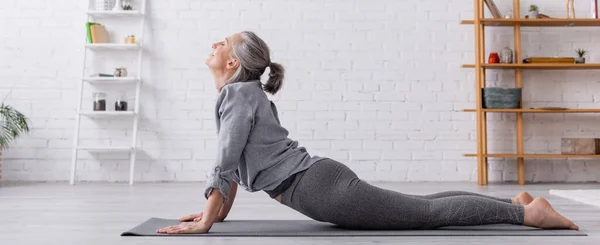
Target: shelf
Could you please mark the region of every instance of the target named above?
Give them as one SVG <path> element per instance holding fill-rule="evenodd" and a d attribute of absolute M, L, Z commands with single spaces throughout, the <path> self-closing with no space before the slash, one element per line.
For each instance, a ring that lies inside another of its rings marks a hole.
<path fill-rule="evenodd" d="M 85 82 L 87 82 L 93 84 L 134 84 L 140 81 L 140 80 L 134 77 L 88 77 L 81 79 Z"/>
<path fill-rule="evenodd" d="M 135 17 L 144 15 L 139 11 L 135 10 L 131 10 L 133 11 L 86 11 L 86 14 L 90 16 L 97 17 Z"/>
<path fill-rule="evenodd" d="M 131 147 L 130 147 L 110 146 L 105 146 L 107 147 L 79 147 L 76 149 L 91 152 L 103 153 L 107 153 L 112 152 L 112 153 L 125 152 L 130 152 L 135 148 Z"/>
<path fill-rule="evenodd" d="M 129 44 L 109 43 L 96 43 L 94 44 L 86 44 L 85 47 L 94 50 L 136 50 L 140 48 L 140 45 L 136 43 L 137 44 Z"/>
<path fill-rule="evenodd" d="M 600 113 L 600 109 L 568 109 L 564 110 L 548 109 L 528 109 L 524 108 L 526 109 L 482 109 L 483 112 L 492 113 L 520 113 L 518 112 L 525 113 Z M 476 109 L 464 109 L 463 112 L 476 112 Z"/>
<path fill-rule="evenodd" d="M 600 19 L 482 19 L 481 22 L 484 26 L 498 26 L 511 27 L 517 24 L 528 27 L 591 27 L 600 26 Z M 460 24 L 474 24 L 474 20 L 463 20 Z"/>
<path fill-rule="evenodd" d="M 135 115 L 135 112 L 133 111 L 90 111 L 86 112 L 81 112 L 80 115 L 90 117 L 110 117 L 127 116 L 131 116 Z"/>
<path fill-rule="evenodd" d="M 518 68 L 527 69 L 534 69 L 545 70 L 543 69 L 552 70 L 589 70 L 600 69 L 600 64 L 582 64 L 560 63 L 536 63 L 532 64 L 482 64 L 482 67 L 486 69 L 514 69 Z M 475 68 L 475 64 L 465 64 L 460 67 L 465 68 Z"/>
<path fill-rule="evenodd" d="M 562 159 L 567 158 L 600 158 L 600 155 L 574 155 L 552 154 L 485 154 L 482 156 L 489 158 L 534 158 L 541 159 L 558 158 Z M 465 157 L 477 157 L 477 154 L 464 154 Z"/>

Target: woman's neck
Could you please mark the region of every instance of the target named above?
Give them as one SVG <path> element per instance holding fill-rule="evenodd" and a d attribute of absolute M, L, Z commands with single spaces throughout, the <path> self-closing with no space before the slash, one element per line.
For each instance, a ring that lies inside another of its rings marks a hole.
<path fill-rule="evenodd" d="M 231 78 L 233 74 L 232 72 L 224 71 L 212 71 L 213 75 L 213 80 L 214 78 L 215 85 L 218 91 L 220 92 L 222 88 L 226 85 L 229 79 L 230 78 Z"/>

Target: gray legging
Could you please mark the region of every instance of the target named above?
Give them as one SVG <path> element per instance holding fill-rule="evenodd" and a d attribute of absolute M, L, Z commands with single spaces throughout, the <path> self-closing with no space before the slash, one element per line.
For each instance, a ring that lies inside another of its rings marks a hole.
<path fill-rule="evenodd" d="M 522 205 L 511 204 L 511 199 L 503 199 L 466 192 L 446 192 L 423 196 L 409 195 L 373 186 L 358 178 L 356 174 L 345 165 L 330 159 L 326 159 L 317 162 L 304 172 L 298 175 L 291 186 L 283 193 L 281 203 L 317 221 L 328 222 L 349 229 L 432 229 L 445 226 L 458 226 L 492 224 L 504 223 L 522 225 L 524 217 L 524 209 Z"/>

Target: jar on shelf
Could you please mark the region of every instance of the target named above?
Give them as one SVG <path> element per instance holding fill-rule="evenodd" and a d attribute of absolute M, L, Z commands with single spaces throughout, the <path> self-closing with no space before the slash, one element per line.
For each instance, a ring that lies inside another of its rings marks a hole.
<path fill-rule="evenodd" d="M 500 57 L 500 63 L 510 64 L 513 63 L 513 52 L 509 47 L 505 47 L 501 52 Z"/>
<path fill-rule="evenodd" d="M 491 53 L 488 59 L 488 63 L 492 64 L 495 63 L 499 63 L 500 59 L 498 53 L 492 52 L 494 53 Z"/>
<path fill-rule="evenodd" d="M 93 109 L 95 111 L 106 111 L 106 94 L 102 92 L 97 92 L 93 93 L 94 98 Z"/>
<path fill-rule="evenodd" d="M 128 35 L 128 36 L 124 38 L 124 42 L 127 44 L 135 44 L 136 42 L 135 36 L 133 35 Z"/>
<path fill-rule="evenodd" d="M 133 10 L 132 5 L 132 1 L 130 0 L 122 0 L 121 4 L 123 5 L 121 6 L 123 10 Z"/>
<path fill-rule="evenodd" d="M 116 101 L 115 102 L 115 111 L 127 111 L 128 105 L 127 101 L 126 100 L 126 94 L 124 93 L 120 93 L 117 97 Z"/>

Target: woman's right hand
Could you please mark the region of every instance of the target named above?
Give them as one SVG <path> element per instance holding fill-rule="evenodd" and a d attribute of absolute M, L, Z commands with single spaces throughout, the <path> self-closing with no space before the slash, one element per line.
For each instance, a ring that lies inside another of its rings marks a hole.
<path fill-rule="evenodd" d="M 182 222 L 187 222 L 191 221 L 196 222 L 202 221 L 201 220 L 203 216 L 203 212 L 201 212 L 197 214 L 191 214 L 180 218 L 179 221 Z M 216 217 L 214 221 L 215 222 L 221 222 L 224 220 L 219 217 Z"/>
<path fill-rule="evenodd" d="M 186 222 L 193 221 L 195 222 L 200 221 L 203 215 L 203 212 L 201 212 L 197 214 L 191 214 L 180 218 L 179 221 L 182 222 Z"/>

